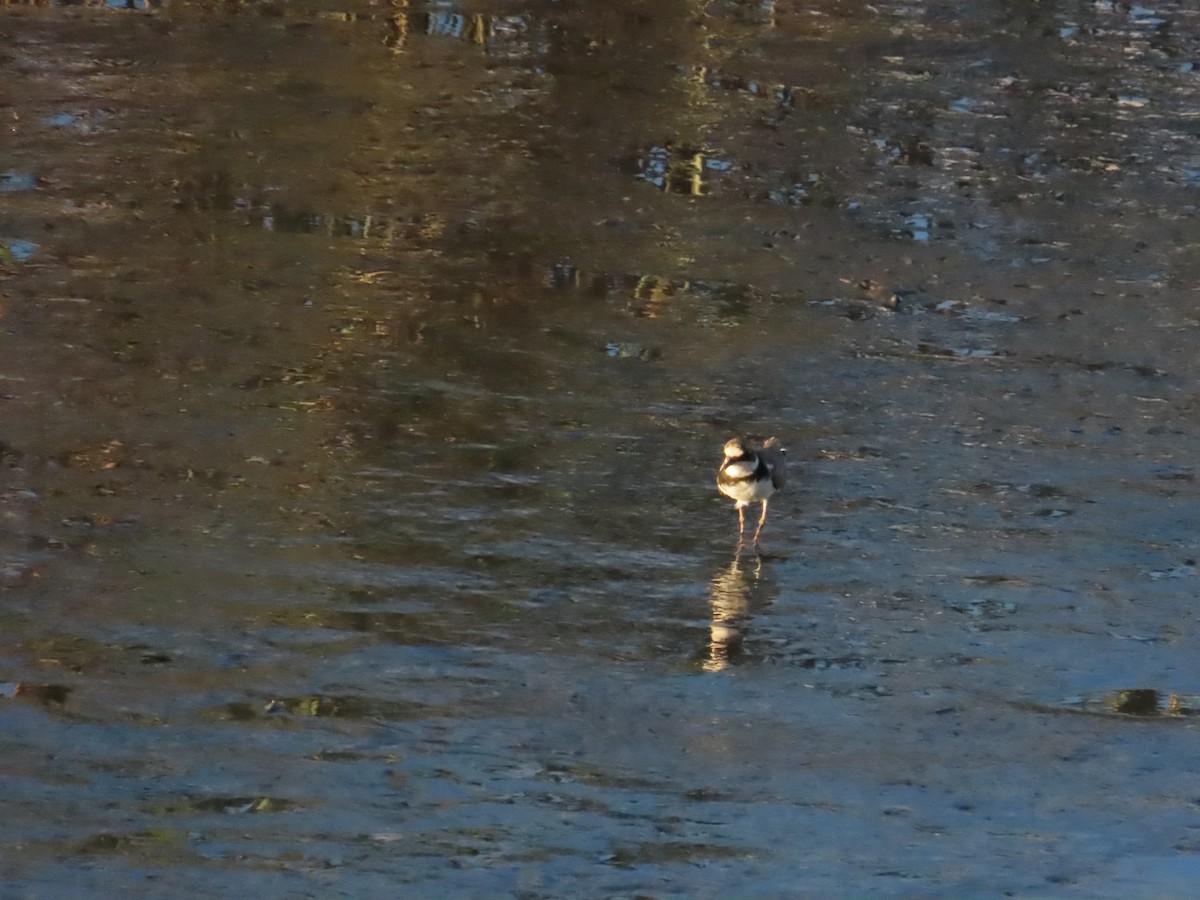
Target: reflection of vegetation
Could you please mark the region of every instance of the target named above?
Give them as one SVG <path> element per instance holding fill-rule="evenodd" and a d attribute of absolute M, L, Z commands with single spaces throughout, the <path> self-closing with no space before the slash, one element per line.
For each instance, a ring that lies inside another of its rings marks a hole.
<path fill-rule="evenodd" d="M 80 469 L 95 472 L 109 470 L 119 467 L 128 461 L 128 453 L 122 441 L 115 439 L 110 439 L 93 445 L 64 451 L 57 455 L 57 462 L 67 468 Z"/>
<path fill-rule="evenodd" d="M 1042 712 L 1065 713 L 1152 719 L 1181 719 L 1200 715 L 1200 696 L 1161 691 L 1151 688 L 1121 690 L 1078 698 L 1065 705 L 1055 706 L 1037 703 L 1019 704 Z"/>
<path fill-rule="evenodd" d="M 140 11 L 164 9 L 168 4 L 169 0 L 2 0 L 0 6 L 32 6 L 63 7 L 76 6 L 97 9 L 106 9 L 116 11 Z"/>
<path fill-rule="evenodd" d="M 648 842 L 638 845 L 617 847 L 606 861 L 615 866 L 629 867 L 678 863 L 687 863 L 700 864 L 707 860 L 736 858 L 746 855 L 744 850 L 712 844 L 677 842 Z"/>
<path fill-rule="evenodd" d="M 131 662 L 140 662 L 151 649 L 141 644 L 109 644 L 92 637 L 77 635 L 54 634 L 41 636 L 24 642 L 20 648 L 23 653 L 45 664 L 54 664 L 67 669 L 77 670 L 100 666 L 116 668 Z"/>
<path fill-rule="evenodd" d="M 258 707 L 248 702 L 240 701 L 224 705 L 215 711 L 216 717 L 242 721 L 248 721 L 275 714 L 283 713 L 314 718 L 363 719 L 379 718 L 390 721 L 402 721 L 427 718 L 439 713 L 428 705 L 415 702 L 356 696 L 311 695 L 302 697 L 273 699 L 264 707 Z"/>
<path fill-rule="evenodd" d="M 1165 694 L 1154 689 L 1130 689 L 1116 692 L 1108 696 L 1107 705 L 1112 711 L 1121 714 L 1135 716 L 1191 716 L 1200 714 L 1200 705 L 1196 697 L 1170 693 Z"/>
<path fill-rule="evenodd" d="M 228 171 L 207 171 L 179 181 L 174 185 L 177 197 L 176 204 L 179 209 L 189 210 L 229 210 L 234 208 L 236 193 L 234 189 L 232 177 Z"/>
<path fill-rule="evenodd" d="M 1157 715 L 1165 711 L 1161 708 L 1159 691 L 1151 689 L 1122 690 L 1113 695 L 1110 704 L 1114 712 L 1132 715 Z M 1174 695 L 1170 695 L 1171 706 L 1177 708 L 1177 699 Z"/>
<path fill-rule="evenodd" d="M 75 851 L 82 855 L 110 855 L 133 856 L 144 860 L 157 862 L 188 861 L 195 859 L 195 854 L 189 849 L 190 841 L 189 835 L 185 832 L 163 829 L 149 829 L 141 831 L 122 833 L 107 833 L 92 835 L 79 843 Z"/>
<path fill-rule="evenodd" d="M 57 707 L 63 706 L 69 698 L 73 690 L 70 686 L 59 684 L 34 684 L 24 682 L 13 685 L 12 695 L 35 701 L 46 706 Z"/>
<path fill-rule="evenodd" d="M 274 702 L 295 714 L 312 717 L 361 718 L 379 711 L 378 702 L 367 698 L 351 697 L 321 696 L 317 695 Z M 391 713 L 387 718 L 396 718 L 395 713 L 401 710 L 401 706 L 390 702 Z M 421 708 L 416 704 L 405 704 L 404 708 L 409 711 Z"/>
<path fill-rule="evenodd" d="M 435 11 L 413 17 L 413 24 L 430 36 L 455 38 L 484 49 L 489 55 L 510 59 L 526 59 L 546 53 L 549 39 L 547 34 L 548 24 L 523 15 L 491 16 L 480 14 L 465 14 L 449 11 Z"/>
<path fill-rule="evenodd" d="M 394 763 L 401 758 L 398 754 L 383 752 L 369 752 L 342 750 L 323 750 L 311 754 L 308 758 L 316 761 L 336 763 L 347 762 L 372 761 Z"/>
<path fill-rule="evenodd" d="M 543 776 L 556 781 L 570 781 L 597 787 L 626 790 L 656 790 L 661 786 L 649 779 L 616 773 L 592 764 L 581 762 L 564 762 L 553 761 L 545 763 Z"/>
<path fill-rule="evenodd" d="M 729 171 L 733 166 L 730 162 L 714 155 L 712 151 L 700 148 L 667 145 L 652 147 L 636 161 L 637 177 L 668 193 L 698 197 L 707 193 L 712 176 L 716 173 Z"/>
<path fill-rule="evenodd" d="M 186 796 L 181 799 L 156 803 L 149 807 L 147 811 L 157 815 L 173 815 L 199 813 L 241 814 L 283 812 L 298 808 L 300 804 L 295 801 L 284 798 L 264 796 L 242 796 L 206 795 L 204 796 Z"/>

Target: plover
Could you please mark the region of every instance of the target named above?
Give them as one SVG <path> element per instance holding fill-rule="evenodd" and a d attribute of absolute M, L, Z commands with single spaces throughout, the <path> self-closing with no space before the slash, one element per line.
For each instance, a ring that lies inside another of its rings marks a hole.
<path fill-rule="evenodd" d="M 760 448 L 746 439 L 734 438 L 724 444 L 724 460 L 717 474 L 717 487 L 721 493 L 735 501 L 739 519 L 739 548 L 744 542 L 745 508 L 755 502 L 761 502 L 761 515 L 752 540 L 756 547 L 766 521 L 769 498 L 786 484 L 785 451 L 776 438 L 767 439 Z"/>

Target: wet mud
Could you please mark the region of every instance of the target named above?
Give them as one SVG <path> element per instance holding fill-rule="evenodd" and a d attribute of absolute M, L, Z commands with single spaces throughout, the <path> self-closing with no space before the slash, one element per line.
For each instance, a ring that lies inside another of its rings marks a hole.
<path fill-rule="evenodd" d="M 1195 772 L 1198 382 L 1196 109 L 1200 14 L 1184 3 L 747 2 L 137 3 L 10 3 L 0 6 L 0 771 L 6 799 L 0 853 L 6 895 L 592 897 L 1188 897 L 1200 872 L 1200 785 Z M 772 501 L 761 552 L 736 546 L 737 514 L 713 484 L 723 442 L 736 434 L 782 438 L 791 481 Z"/>

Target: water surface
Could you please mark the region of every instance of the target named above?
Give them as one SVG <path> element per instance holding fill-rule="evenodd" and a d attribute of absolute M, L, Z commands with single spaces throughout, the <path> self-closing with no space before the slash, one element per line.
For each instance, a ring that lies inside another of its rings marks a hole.
<path fill-rule="evenodd" d="M 651 896 L 1186 896 L 1199 868 L 1194 766 L 1197 416 L 1194 104 L 1200 16 L 1180 3 L 635 2 L 611 3 L 14 4 L 0 8 L 0 467 L 0 713 L 5 807 L 0 868 L 14 896 L 228 896 Z M 772 504 L 763 557 L 735 550 L 735 514 L 711 483 L 723 441 L 734 433 L 778 434 L 789 446 L 794 480 Z"/>

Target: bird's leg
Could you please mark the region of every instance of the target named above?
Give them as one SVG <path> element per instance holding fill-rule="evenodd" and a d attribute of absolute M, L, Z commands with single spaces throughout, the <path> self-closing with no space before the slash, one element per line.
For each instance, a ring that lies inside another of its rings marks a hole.
<path fill-rule="evenodd" d="M 745 515 L 744 511 L 745 507 L 739 504 L 737 508 L 739 519 L 739 539 L 738 544 L 739 548 L 743 545 L 744 541 L 745 519 Z"/>
<path fill-rule="evenodd" d="M 760 535 L 767 519 L 768 503 L 765 498 L 761 503 L 762 508 L 760 517 L 757 528 L 754 535 L 753 542 L 757 548 Z"/>

